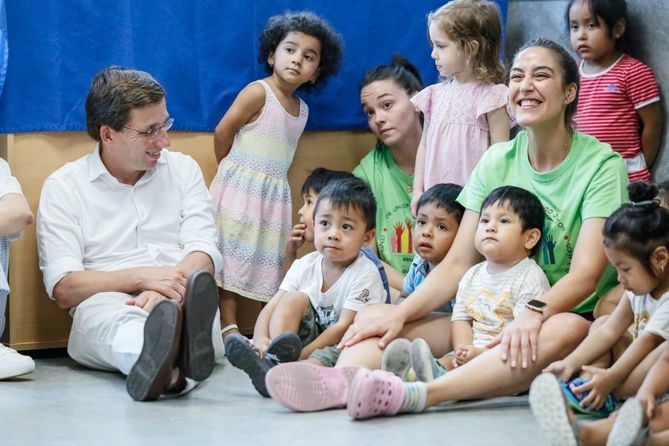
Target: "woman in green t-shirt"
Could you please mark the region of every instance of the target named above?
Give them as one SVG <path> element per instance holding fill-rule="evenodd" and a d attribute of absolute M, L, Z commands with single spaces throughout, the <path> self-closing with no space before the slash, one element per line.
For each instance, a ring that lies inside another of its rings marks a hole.
<path fill-rule="evenodd" d="M 520 314 L 480 356 L 431 382 L 416 385 L 419 411 L 443 401 L 511 395 L 529 388 L 531 382 L 548 363 L 564 357 L 578 345 L 588 332 L 589 324 L 586 318 L 594 301 L 591 297 L 597 290 L 605 291 L 613 283 L 605 271 L 607 263 L 603 247 L 602 229 L 606 218 L 626 200 L 627 179 L 624 161 L 609 146 L 571 129 L 571 117 L 576 107 L 579 78 L 577 64 L 560 45 L 545 39 L 537 39 L 527 44 L 516 53 L 509 81 L 510 104 L 517 122 L 525 128 L 514 140 L 491 147 L 473 173 L 459 198 L 466 210 L 451 250 L 417 290 L 399 305 L 376 306 L 360 312 L 339 345 L 348 347 L 342 353 L 337 366 L 361 365 L 378 369 L 383 348 L 395 337 L 426 338 L 435 354 L 442 355 L 449 329 L 435 332 L 435 325 L 428 319 L 430 312 L 455 296 L 459 280 L 470 267 L 482 260 L 473 244 L 481 202 L 492 189 L 502 184 L 523 187 L 538 195 L 546 210 L 545 238 L 536 259 L 553 285 L 532 308 Z M 394 379 L 384 375 L 389 384 Z"/>
<path fill-rule="evenodd" d="M 419 72 L 410 62 L 401 56 L 395 55 L 391 64 L 380 65 L 366 72 L 361 89 L 361 102 L 370 129 L 378 138 L 377 145 L 361 161 L 352 173 L 370 184 L 377 202 L 376 237 L 375 245 L 381 259 L 385 262 L 390 284 L 393 288 L 401 290 L 404 277 L 408 271 L 414 256 L 411 237 L 414 221 L 410 207 L 416 153 L 422 132 L 419 113 L 409 98 L 423 88 Z"/>

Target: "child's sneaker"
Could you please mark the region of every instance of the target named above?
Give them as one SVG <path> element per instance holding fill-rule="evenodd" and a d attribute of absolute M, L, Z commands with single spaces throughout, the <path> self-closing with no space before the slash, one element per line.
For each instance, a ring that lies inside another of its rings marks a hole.
<path fill-rule="evenodd" d="M 251 379 L 252 383 L 257 391 L 264 397 L 269 397 L 265 383 L 265 377 L 267 373 L 276 363 L 269 358 L 261 358 L 258 354 L 252 347 L 248 339 L 241 335 L 234 333 L 230 333 L 225 339 L 225 349 L 229 362 L 234 366 L 243 370 Z"/>
<path fill-rule="evenodd" d="M 402 404 L 404 395 L 404 383 L 400 378 L 389 372 L 380 370 L 371 371 L 366 369 L 360 369 L 357 373 L 351 384 L 348 400 L 347 409 L 349 415 L 356 419 L 363 419 L 381 416 L 391 416 L 398 413 Z"/>
<path fill-rule="evenodd" d="M 274 338 L 268 348 L 266 354 L 274 356 L 278 362 L 284 363 L 285 362 L 293 362 L 299 359 L 302 347 L 302 343 L 299 337 L 294 332 L 285 332 Z"/>
<path fill-rule="evenodd" d="M 415 373 L 416 380 L 424 382 L 429 382 L 443 375 L 447 372 L 446 368 L 438 361 L 433 356 L 429 346 L 425 340 L 420 338 L 417 338 L 412 342 L 410 352 L 410 361 L 411 367 Z"/>
<path fill-rule="evenodd" d="M 406 382 L 415 381 L 415 375 L 411 367 L 411 360 L 410 355 L 412 342 L 403 338 L 399 338 L 394 340 L 386 346 L 383 353 L 381 369 L 392 373 Z"/>
<path fill-rule="evenodd" d="M 629 398 L 623 405 L 619 411 L 617 417 L 608 437 L 607 446 L 612 446 L 647 445 L 650 430 L 649 426 L 644 427 L 645 418 L 643 406 L 639 400 L 635 398 Z"/>
<path fill-rule="evenodd" d="M 35 370 L 35 364 L 32 358 L 26 355 L 22 355 L 12 348 L 7 347 L 0 343 L 0 379 L 6 379 L 30 373 Z"/>
<path fill-rule="evenodd" d="M 533 380 L 531 385 L 529 395 L 530 406 L 535 418 L 539 424 L 542 431 L 549 441 L 549 444 L 555 446 L 577 446 L 578 442 L 578 426 L 576 422 L 572 423 L 569 418 L 568 413 L 568 408 L 561 388 L 561 384 L 553 374 L 547 373 L 543 373 Z"/>
<path fill-rule="evenodd" d="M 567 382 L 561 383 L 561 387 L 569 405 L 575 412 L 590 416 L 603 418 L 607 417 L 616 409 L 617 403 L 617 399 L 611 394 L 607 395 L 603 405 L 598 409 L 588 409 L 580 405 L 581 401 L 588 396 L 589 391 L 586 391 L 580 394 L 576 394 L 572 389 L 572 387 L 577 387 L 586 383 L 590 380 L 579 377 Z"/>
<path fill-rule="evenodd" d="M 308 412 L 345 407 L 349 390 L 350 383 L 358 370 L 357 367 L 332 368 L 301 362 L 280 364 L 267 372 L 265 383 L 270 396 L 280 404 L 295 411 Z"/>

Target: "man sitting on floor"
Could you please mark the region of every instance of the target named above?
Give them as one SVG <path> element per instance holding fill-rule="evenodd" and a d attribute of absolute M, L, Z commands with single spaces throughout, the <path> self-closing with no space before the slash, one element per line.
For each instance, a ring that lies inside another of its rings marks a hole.
<path fill-rule="evenodd" d="M 67 351 L 77 363 L 96 369 L 120 371 L 127 376 L 127 390 L 134 400 L 152 400 L 167 392 L 181 392 L 186 386 L 186 377 L 201 382 L 211 374 L 215 358 L 224 355 L 217 309 L 217 289 L 211 273 L 221 267 L 222 260 L 216 246 L 213 207 L 199 167 L 193 159 L 183 154 L 166 150 L 171 145 L 168 132 L 174 121 L 167 112 L 164 89 L 149 73 L 110 66 L 94 76 L 86 102 L 87 133 L 97 142 L 96 151 L 58 169 L 44 183 L 38 213 L 37 233 L 40 264 L 47 292 L 60 308 L 69 309 L 73 319 Z"/>

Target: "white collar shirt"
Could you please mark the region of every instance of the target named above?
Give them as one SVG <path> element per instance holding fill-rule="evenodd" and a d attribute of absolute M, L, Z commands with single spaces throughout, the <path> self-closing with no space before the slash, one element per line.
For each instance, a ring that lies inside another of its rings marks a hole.
<path fill-rule="evenodd" d="M 0 159 L 0 198 L 4 197 L 5 195 L 14 193 L 18 194 L 22 194 L 20 185 L 16 178 L 12 175 L 8 164 L 4 159 Z M 0 240 L 0 298 L 9 291 L 9 285 L 7 279 L 8 249 L 8 245 L 6 241 Z M 18 233 L 5 238 L 8 240 L 14 240 L 20 237 L 20 233 Z M 2 332 L 1 327 L 0 329 L 0 335 Z M 0 314 L 0 319 L 2 318 L 2 314 Z"/>
<path fill-rule="evenodd" d="M 198 165 L 192 158 L 184 154 L 163 149 L 156 167 L 146 172 L 134 186 L 123 184 L 112 176 L 102 162 L 98 145 L 94 152 L 64 166 L 48 177 L 42 189 L 37 221 L 37 236 L 40 266 L 47 292 L 51 297 L 55 286 L 69 272 L 86 270 L 99 271 L 110 271 L 143 266 L 173 266 L 191 252 L 205 252 L 212 260 L 216 271 L 222 267 L 222 259 L 218 249 L 213 205 Z"/>

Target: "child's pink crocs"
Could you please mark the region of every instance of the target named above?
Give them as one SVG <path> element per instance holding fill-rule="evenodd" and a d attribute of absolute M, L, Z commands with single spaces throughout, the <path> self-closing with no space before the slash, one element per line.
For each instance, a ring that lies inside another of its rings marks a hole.
<path fill-rule="evenodd" d="M 306 412 L 345 407 L 347 400 L 350 382 L 357 371 L 358 367 L 333 368 L 298 362 L 280 364 L 269 370 L 265 378 L 265 382 L 269 395 L 280 404 L 295 411 Z"/>
<path fill-rule="evenodd" d="M 355 376 L 352 383 L 348 398 L 348 414 L 355 419 L 363 419 L 380 416 L 388 416 L 395 415 L 399 410 L 403 401 L 404 393 L 404 384 L 400 378 L 389 372 L 378 370 L 371 371 L 366 369 L 360 369 Z"/>

